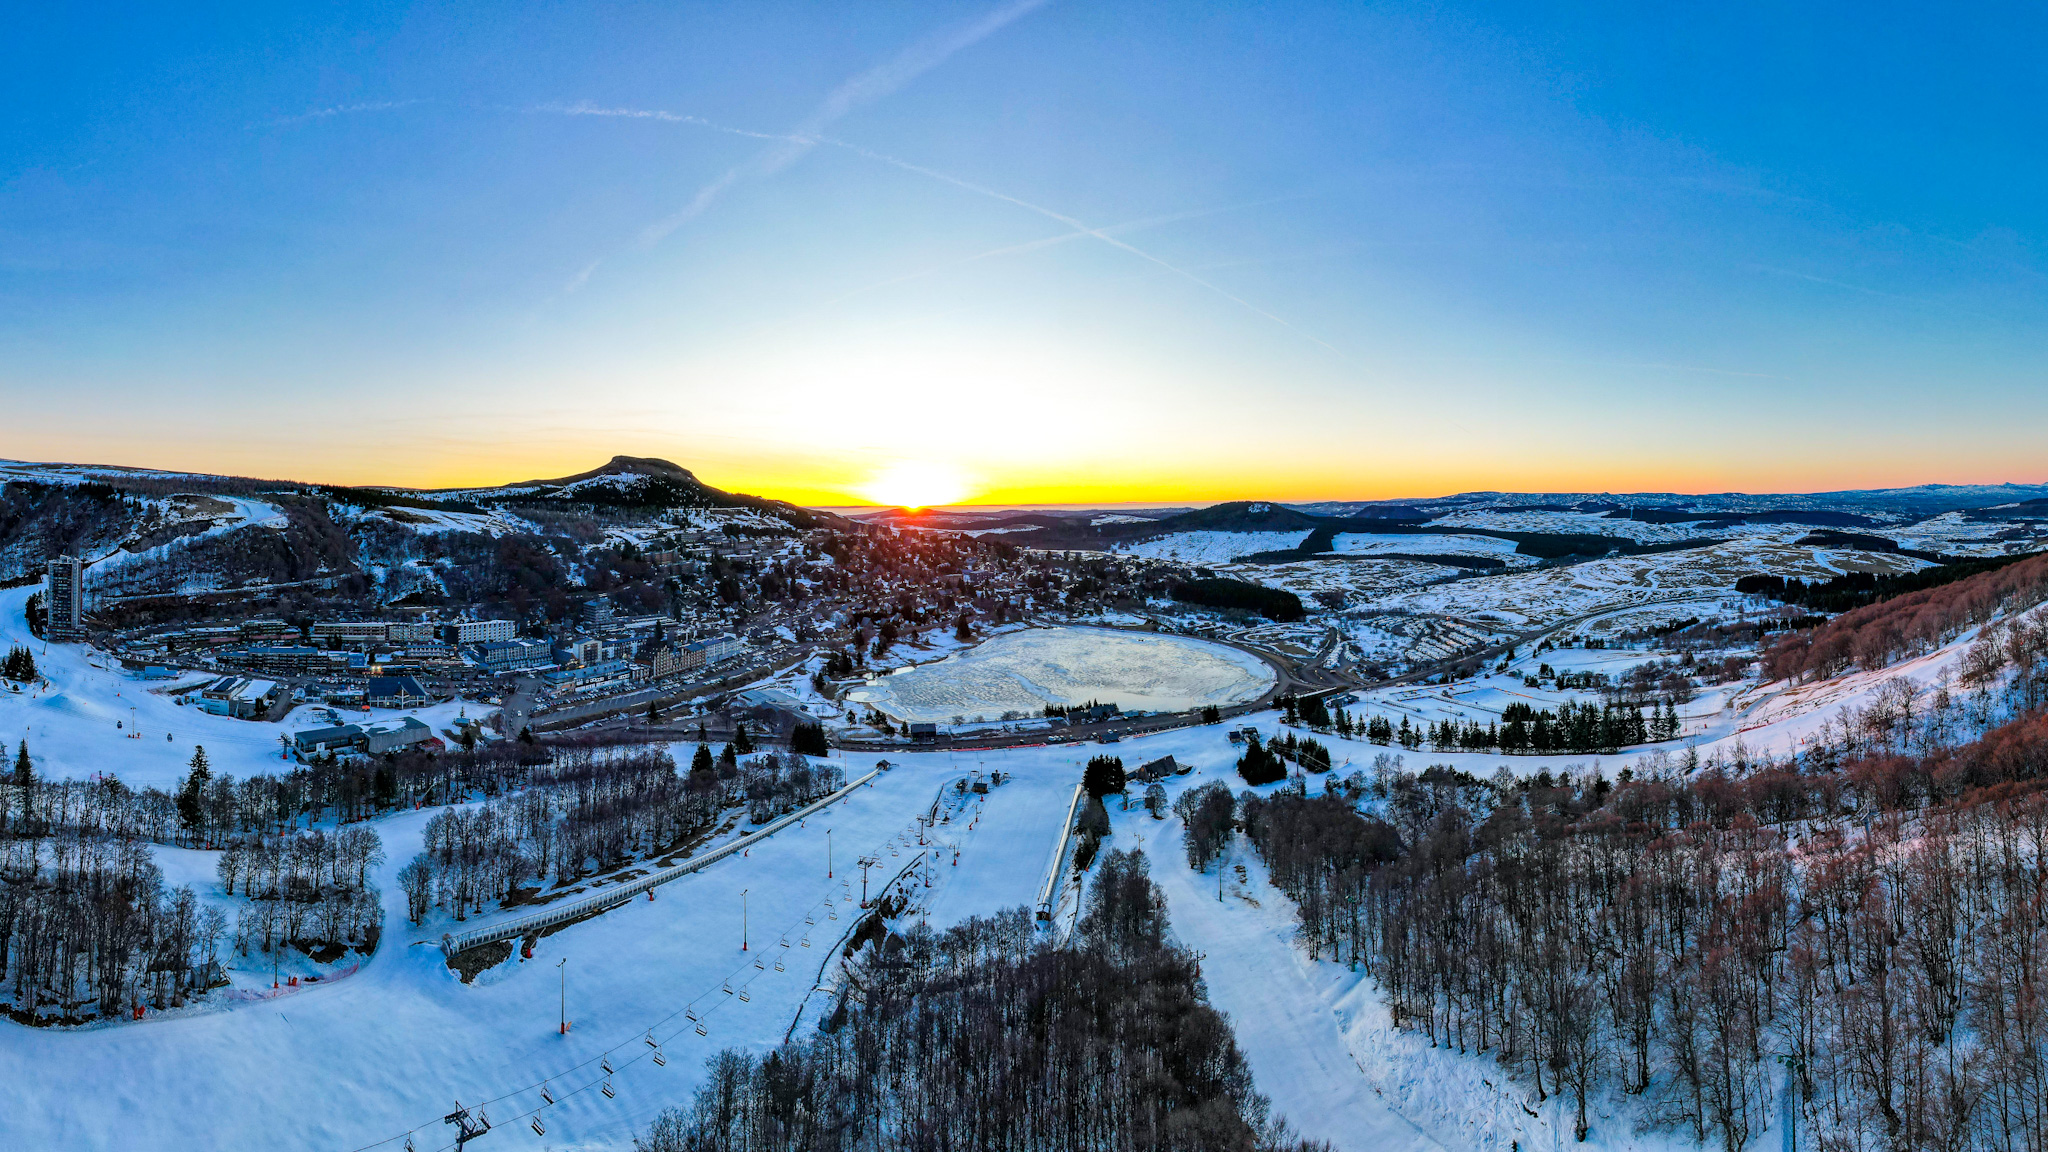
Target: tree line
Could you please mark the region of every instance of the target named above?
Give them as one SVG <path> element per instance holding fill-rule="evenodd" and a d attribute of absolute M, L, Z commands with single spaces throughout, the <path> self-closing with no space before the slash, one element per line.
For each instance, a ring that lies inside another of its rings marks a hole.
<path fill-rule="evenodd" d="M 1853 668 L 1877 671 L 1905 657 L 1926 653 L 1999 616 L 2014 617 L 2048 598 L 2048 555 L 2037 555 L 1957 579 L 1881 598 L 1845 612 L 1817 628 L 1785 635 L 1763 654 L 1763 671 L 1767 679 L 1829 679 Z"/>
<path fill-rule="evenodd" d="M 935 932 L 923 927 L 878 936 L 849 964 L 844 1000 L 814 1035 L 787 1042 L 763 1056 L 731 1048 L 709 1059 L 709 1078 L 687 1107 L 665 1111 L 636 1143 L 636 1152 L 867 1152 L 943 1148 L 998 1148 L 1022 1152 L 1273 1152 L 1324 1147 L 1293 1139 L 1258 1091 L 1226 1019 L 1206 1002 L 1195 956 L 1171 943 L 1164 901 L 1138 852 L 1110 852 L 1104 858 L 1073 942 L 1061 947 L 1035 931 L 1029 911 L 1018 908 Z"/>
<path fill-rule="evenodd" d="M 1590 772 L 1481 779 L 1445 768 L 1355 776 L 1313 798 L 1297 787 L 1242 802 L 1234 816 L 1296 909 L 1310 952 L 1369 970 L 1401 1025 L 1463 1052 L 1490 1053 L 1541 1096 L 1566 1095 L 1586 1135 L 1589 1102 L 1608 1092 L 1637 1098 L 1648 1119 L 1732 1151 L 1745 1147 L 1773 1114 L 1784 1067 L 1805 1141 L 1821 1149 L 2040 1152 L 2048 1117 L 2048 809 L 2048 719 L 2035 713 L 1959 747 L 1919 756 L 1874 753 L 1828 768 L 1759 760 L 1742 773 L 1711 766 L 1689 776 L 1655 757 L 1611 780 Z M 1213 811 L 1189 842 L 1216 843 L 1222 803 L 1206 797 Z"/>
<path fill-rule="evenodd" d="M 843 771 L 834 764 L 814 764 L 800 754 L 767 753 L 742 762 L 729 744 L 716 758 L 701 745 L 689 771 L 682 775 L 665 749 L 640 747 L 597 752 L 579 749 L 534 772 L 528 787 L 515 795 L 464 808 L 451 807 L 430 819 L 423 832 L 423 850 L 399 871 L 411 920 L 418 924 L 436 906 L 462 920 L 528 887 L 568 886 L 587 876 L 677 849 L 733 805 L 745 805 L 752 823 L 760 824 L 843 786 Z"/>
<path fill-rule="evenodd" d="M 238 884 L 249 904 L 238 912 L 233 943 L 240 954 L 294 945 L 319 958 L 336 958 L 351 946 L 366 954 L 375 950 L 383 921 L 381 893 L 369 880 L 369 871 L 385 860 L 381 841 L 375 831 L 361 826 L 334 830 L 294 831 L 279 835 L 252 834 L 226 844 L 217 859 L 216 870 L 226 894 L 233 895 Z"/>

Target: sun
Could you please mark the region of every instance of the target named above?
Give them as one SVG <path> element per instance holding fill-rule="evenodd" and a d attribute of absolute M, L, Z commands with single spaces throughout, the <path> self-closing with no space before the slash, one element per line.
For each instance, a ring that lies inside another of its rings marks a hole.
<path fill-rule="evenodd" d="M 859 494 L 878 504 L 913 509 L 927 508 L 956 502 L 966 493 L 967 485 L 962 473 L 948 465 L 925 461 L 900 461 L 887 468 L 859 490 Z"/>

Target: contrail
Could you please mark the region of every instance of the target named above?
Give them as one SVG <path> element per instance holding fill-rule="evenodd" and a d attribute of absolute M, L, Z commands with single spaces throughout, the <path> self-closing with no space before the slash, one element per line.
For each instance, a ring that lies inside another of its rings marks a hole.
<path fill-rule="evenodd" d="M 1276 197 L 1263 200 L 1206 209 L 1197 209 L 1128 221 L 1095 229 L 1076 229 L 1053 235 L 1000 247 L 900 274 L 841 294 L 818 303 L 814 308 L 823 308 L 863 294 L 986 260 L 1036 251 L 1076 240 L 1100 238 L 1102 233 L 1121 233 L 1241 210 L 1296 197 Z"/>
<path fill-rule="evenodd" d="M 1190 272 L 1113 236 L 1105 229 L 1093 228 L 1075 218 L 994 189 L 842 141 L 826 138 L 818 142 L 844 149 L 872 160 L 935 179 L 975 193 L 1009 203 L 1067 225 L 1071 228 L 1156 265 L 1214 293 L 1280 326 L 1342 358 L 1347 358 L 1341 350 L 1270 312 L 1257 306 Z"/>
<path fill-rule="evenodd" d="M 699 117 L 660 110 L 600 108 L 584 103 L 572 106 L 544 105 L 534 110 L 559 114 L 629 118 L 695 125 L 727 134 L 780 141 L 792 149 L 799 149 L 791 160 L 820 145 L 836 148 L 1022 208 L 1069 226 L 1072 232 L 993 250 L 927 270 L 905 274 L 835 298 L 829 303 L 964 263 L 1037 249 L 1083 237 L 1097 239 L 1175 274 L 1349 361 L 1345 352 L 1274 314 L 1189 271 L 1115 237 L 1112 232 L 1145 225 L 1145 221 L 1102 228 L 1091 227 L 1071 216 L 966 180 L 834 138 L 766 133 L 730 126 Z M 745 170 L 737 167 L 701 190 L 696 200 L 670 220 L 678 225 L 702 211 Z M 598 265 L 594 262 L 570 281 L 569 290 L 581 287 Z M 1205 212 L 1158 219 L 1160 223 Z"/>
<path fill-rule="evenodd" d="M 391 110 L 407 107 L 421 103 L 417 98 L 405 100 L 338 105 L 310 111 L 296 115 L 274 118 L 269 123 L 273 126 L 285 126 L 347 114 Z"/>
<path fill-rule="evenodd" d="M 680 210 L 646 229 L 641 236 L 644 243 L 657 242 L 710 207 L 727 190 L 744 180 L 765 178 L 795 162 L 816 147 L 825 130 L 857 108 L 891 94 L 964 49 L 970 47 L 1045 4 L 1048 0 L 1014 0 L 975 21 L 928 37 L 910 46 L 891 60 L 859 74 L 841 84 L 797 127 L 786 135 L 751 134 L 775 141 L 776 145 L 706 185 Z"/>

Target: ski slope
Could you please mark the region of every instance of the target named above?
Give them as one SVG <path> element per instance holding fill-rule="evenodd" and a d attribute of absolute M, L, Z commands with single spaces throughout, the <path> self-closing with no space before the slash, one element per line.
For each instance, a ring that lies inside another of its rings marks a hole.
<path fill-rule="evenodd" d="M 23 604 L 36 586 L 0 591 L 0 650 L 17 644 L 30 646 L 45 684 L 14 692 L 0 685 L 0 738 L 10 754 L 25 739 L 38 774 L 51 778 L 83 778 L 112 773 L 131 786 L 171 788 L 185 776 L 195 746 L 204 746 L 214 774 L 247 775 L 288 769 L 279 737 L 325 724 L 301 706 L 279 723 L 241 720 L 204 713 L 195 705 L 181 705 L 162 689 L 210 680 L 201 674 L 170 681 L 144 681 L 134 677 L 104 655 L 81 644 L 46 644 L 29 634 L 23 618 Z M 475 702 L 454 701 L 414 710 L 377 709 L 371 716 L 378 719 L 414 715 L 439 734 L 461 713 L 482 717 L 495 709 Z"/>

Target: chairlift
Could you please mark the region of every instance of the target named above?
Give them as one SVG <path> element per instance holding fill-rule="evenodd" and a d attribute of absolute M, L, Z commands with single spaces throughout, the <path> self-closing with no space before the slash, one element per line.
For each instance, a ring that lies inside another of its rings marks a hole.
<path fill-rule="evenodd" d="M 695 1031 L 698 1036 L 708 1036 L 708 1031 L 705 1025 L 700 1022 L 695 1025 Z"/>
<path fill-rule="evenodd" d="M 802 947 L 809 948 L 812 946 L 808 937 L 805 937 L 800 940 L 800 944 Z"/>
<path fill-rule="evenodd" d="M 778 956 L 774 964 L 774 969 L 778 972 L 786 971 L 784 963 Z"/>
<path fill-rule="evenodd" d="M 757 957 L 754 962 L 754 967 L 758 970 L 765 970 L 765 963 L 763 959 Z"/>
<path fill-rule="evenodd" d="M 657 1049 L 652 1055 L 652 1060 L 657 1067 L 665 1067 L 667 1062 L 663 1054 Z"/>
<path fill-rule="evenodd" d="M 722 985 L 722 990 L 725 994 L 730 995 L 735 991 L 729 986 L 729 981 Z"/>
<path fill-rule="evenodd" d="M 530 1126 L 537 1136 L 545 1136 L 546 1130 L 544 1125 L 540 1117 L 537 1115 L 531 1119 Z"/>
<path fill-rule="evenodd" d="M 750 993 L 744 988 L 738 992 L 738 999 L 743 1002 L 750 1002 Z"/>
<path fill-rule="evenodd" d="M 602 1086 L 601 1091 L 604 1096 L 609 1099 L 615 1098 L 615 1092 L 608 1079 Z"/>
<path fill-rule="evenodd" d="M 544 1081 L 540 1087 L 539 1092 L 546 1105 L 553 1105 L 555 1102 L 547 1085 Z"/>
<path fill-rule="evenodd" d="M 695 1023 L 699 1020 L 694 1011 L 693 1007 L 686 1007 L 684 1015 L 689 1022 Z"/>
<path fill-rule="evenodd" d="M 659 1044 L 653 1036 L 650 1029 L 643 1041 L 651 1048 L 655 1048 L 658 1052 L 659 1048 Z"/>
<path fill-rule="evenodd" d="M 610 1064 L 608 1054 L 601 1059 L 600 1065 L 603 1072 L 608 1076 L 614 1074 L 614 1070 Z"/>

